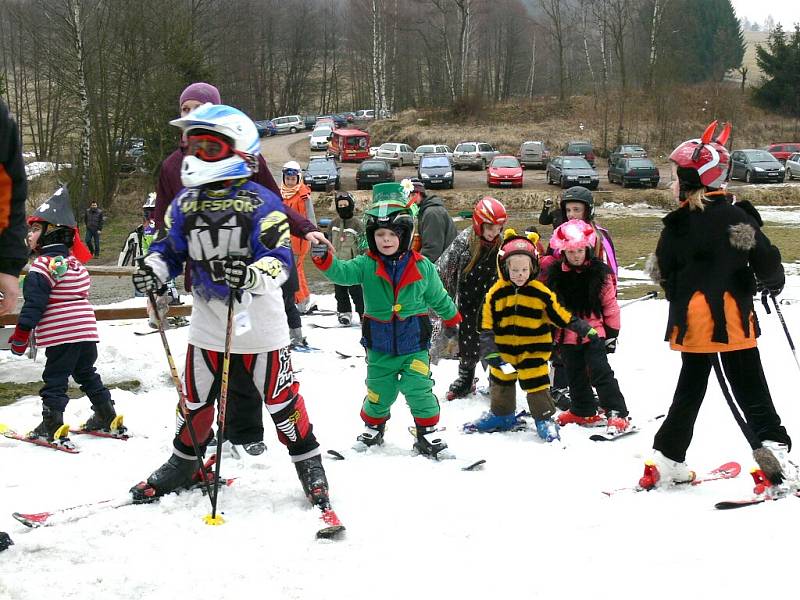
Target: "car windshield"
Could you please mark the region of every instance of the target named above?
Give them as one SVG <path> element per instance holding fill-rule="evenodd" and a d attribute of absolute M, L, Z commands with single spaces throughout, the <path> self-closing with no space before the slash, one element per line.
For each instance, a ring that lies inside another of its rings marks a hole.
<path fill-rule="evenodd" d="M 396 151 L 398 146 L 397 144 L 389 143 L 385 143 L 387 144 L 383 144 L 380 146 L 380 150 L 392 151 Z"/>
<path fill-rule="evenodd" d="M 519 163 L 515 158 L 511 157 L 503 157 L 495 159 L 492 163 L 492 166 L 498 168 L 519 168 Z"/>
<path fill-rule="evenodd" d="M 776 159 L 769 153 L 765 151 L 759 150 L 753 150 L 755 151 L 744 152 L 750 161 L 757 162 L 774 162 Z"/>
<path fill-rule="evenodd" d="M 536 142 L 529 142 L 523 144 L 523 150 L 528 151 L 539 151 L 541 148 L 541 144 Z"/>
<path fill-rule="evenodd" d="M 387 164 L 383 161 L 364 161 L 359 168 L 360 171 L 383 171 L 387 170 Z"/>
<path fill-rule="evenodd" d="M 571 168 L 590 169 L 591 167 L 585 159 L 581 158 L 565 158 L 562 165 L 566 168 Z"/>
<path fill-rule="evenodd" d="M 356 136 L 347 138 L 346 143 L 346 148 L 359 148 L 363 149 L 367 147 L 367 138 L 362 136 Z"/>
<path fill-rule="evenodd" d="M 307 168 L 307 172 L 312 173 L 326 173 L 330 171 L 334 170 L 334 168 L 330 161 L 326 160 L 313 160 L 309 162 Z"/>
<path fill-rule="evenodd" d="M 421 167 L 449 167 L 450 163 L 446 156 L 433 156 L 423 158 L 421 162 Z"/>
<path fill-rule="evenodd" d="M 325 137 L 329 135 L 333 130 L 329 127 L 317 127 L 312 131 L 312 136 L 317 137 Z"/>
<path fill-rule="evenodd" d="M 460 144 L 456 149 L 457 152 L 475 152 L 477 147 L 473 144 Z"/>
<path fill-rule="evenodd" d="M 574 153 L 588 153 L 592 151 L 592 148 L 590 144 L 571 143 L 568 147 L 569 152 Z"/>
<path fill-rule="evenodd" d="M 424 145 L 426 146 L 420 146 L 414 151 L 417 153 L 421 154 L 426 153 L 430 153 L 434 151 L 434 147 L 429 145 Z"/>
<path fill-rule="evenodd" d="M 622 146 L 620 150 L 624 153 L 639 153 L 644 152 L 643 148 L 639 146 L 630 145 L 628 146 Z"/>
<path fill-rule="evenodd" d="M 633 159 L 628 162 L 629 168 L 650 168 L 655 167 L 651 160 L 644 159 Z"/>

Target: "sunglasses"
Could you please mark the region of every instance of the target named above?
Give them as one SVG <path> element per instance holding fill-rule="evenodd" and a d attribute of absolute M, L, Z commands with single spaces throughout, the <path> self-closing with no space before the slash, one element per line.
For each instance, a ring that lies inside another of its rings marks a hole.
<path fill-rule="evenodd" d="M 236 155 L 246 160 L 249 158 L 246 153 L 236 150 L 232 145 L 222 138 L 208 134 L 188 135 L 186 153 L 205 161 L 212 162 L 222 160 L 230 157 Z"/>

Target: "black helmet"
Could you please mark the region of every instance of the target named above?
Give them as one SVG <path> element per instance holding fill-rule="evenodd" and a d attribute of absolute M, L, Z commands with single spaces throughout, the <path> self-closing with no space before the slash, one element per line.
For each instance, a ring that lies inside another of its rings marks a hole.
<path fill-rule="evenodd" d="M 351 219 L 354 213 L 355 201 L 351 194 L 347 192 L 337 192 L 335 196 L 335 209 L 338 215 L 343 219 Z M 341 201 L 347 201 L 347 206 L 342 207 L 338 206 Z"/>
<path fill-rule="evenodd" d="M 575 186 L 568 189 L 563 193 L 560 205 L 563 217 L 566 221 L 566 202 L 580 202 L 586 205 L 586 211 L 585 220 L 593 220 L 594 216 L 594 206 L 592 192 L 588 189 L 581 186 Z"/>
<path fill-rule="evenodd" d="M 385 228 L 393 231 L 400 239 L 398 251 L 388 258 L 396 258 L 409 250 L 413 241 L 414 219 L 410 211 L 404 207 L 387 203 L 381 203 L 372 206 L 366 213 L 366 232 L 369 249 L 379 257 L 380 253 L 375 242 L 375 233 L 377 229 Z"/>

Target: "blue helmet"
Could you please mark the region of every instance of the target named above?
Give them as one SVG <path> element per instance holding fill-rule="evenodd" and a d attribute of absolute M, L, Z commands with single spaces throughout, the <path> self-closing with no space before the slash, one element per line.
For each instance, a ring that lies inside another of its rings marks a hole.
<path fill-rule="evenodd" d="M 181 181 L 185 187 L 197 187 L 211 182 L 250 177 L 258 168 L 257 156 L 260 150 L 260 142 L 257 129 L 251 119 L 238 109 L 225 105 L 214 105 L 206 102 L 184 117 L 172 120 L 170 124 L 181 128 L 186 136 L 205 131 L 222 137 L 229 142 L 234 154 L 219 160 L 204 160 L 198 156 L 187 154 L 183 159 L 181 171 Z"/>

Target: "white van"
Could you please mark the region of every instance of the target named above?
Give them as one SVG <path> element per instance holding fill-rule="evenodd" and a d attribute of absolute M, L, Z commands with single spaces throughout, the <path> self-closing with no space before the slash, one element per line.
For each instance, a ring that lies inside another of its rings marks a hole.
<path fill-rule="evenodd" d="M 305 129 L 305 123 L 303 119 L 300 115 L 291 115 L 287 116 L 283 116 L 272 119 L 272 121 L 276 128 L 278 134 L 283 133 L 296 133 Z"/>

